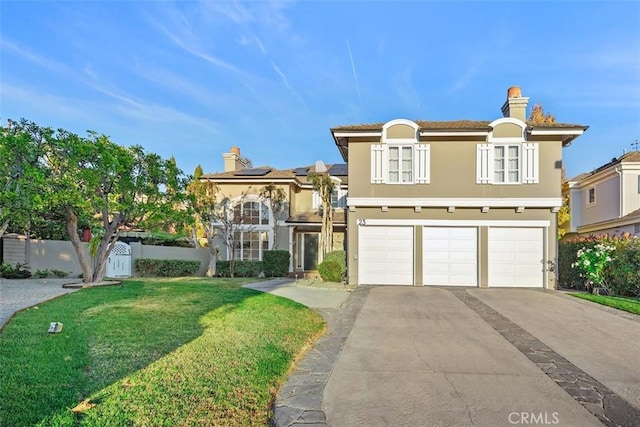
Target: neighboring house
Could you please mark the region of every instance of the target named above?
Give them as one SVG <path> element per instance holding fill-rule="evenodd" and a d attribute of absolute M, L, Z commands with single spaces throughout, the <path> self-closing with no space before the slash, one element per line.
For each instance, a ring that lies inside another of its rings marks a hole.
<path fill-rule="evenodd" d="M 616 234 L 629 233 L 640 236 L 640 151 L 632 151 L 612 160 L 608 163 L 589 173 L 583 173 L 565 183 L 564 194 L 569 196 L 571 217 L 567 229 L 566 237 L 578 235 Z"/>
<path fill-rule="evenodd" d="M 318 263 L 322 261 L 319 249 L 319 241 L 321 225 L 321 202 L 309 179 L 310 173 L 327 171 L 335 182 L 333 202 L 334 208 L 334 249 L 344 249 L 345 220 L 344 209 L 346 205 L 347 183 L 347 169 L 345 164 L 324 165 L 320 160 L 315 165 L 282 170 L 269 167 L 248 168 L 246 160 L 241 157 L 239 148 L 233 146 L 230 152 L 222 154 L 224 161 L 224 172 L 203 175 L 201 179 L 215 182 L 219 188 L 219 198 L 225 197 L 230 200 L 234 210 L 243 218 L 234 258 L 238 260 L 261 260 L 265 250 L 272 249 L 287 250 L 292 254 L 289 273 L 301 273 L 317 270 Z M 259 196 L 261 188 L 270 184 L 276 185 L 285 191 L 286 197 L 284 208 L 279 216 L 275 216 L 265 200 Z M 218 239 L 218 247 L 221 259 L 229 259 L 231 248 L 225 246 L 222 239 Z M 277 227 L 274 240 L 274 226 Z"/>
<path fill-rule="evenodd" d="M 557 255 L 557 213 L 562 203 L 561 191 L 562 149 L 586 130 L 587 126 L 558 123 L 539 125 L 526 122 L 528 98 L 522 96 L 519 87 L 509 88 L 507 99 L 502 108 L 504 117 L 491 121 L 414 121 L 399 119 L 383 123 L 340 126 L 331 129 L 334 141 L 348 166 L 349 185 L 347 221 L 348 277 L 351 284 L 426 285 L 457 285 L 487 287 L 555 287 L 555 275 L 552 267 Z"/>

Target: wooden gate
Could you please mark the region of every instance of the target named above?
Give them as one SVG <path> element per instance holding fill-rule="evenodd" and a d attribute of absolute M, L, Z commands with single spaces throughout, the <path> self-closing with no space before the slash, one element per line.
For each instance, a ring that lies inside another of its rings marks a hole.
<path fill-rule="evenodd" d="M 118 241 L 113 248 L 109 256 L 106 268 L 106 272 L 105 276 L 114 278 L 121 277 L 131 277 L 131 246 L 125 243 Z"/>

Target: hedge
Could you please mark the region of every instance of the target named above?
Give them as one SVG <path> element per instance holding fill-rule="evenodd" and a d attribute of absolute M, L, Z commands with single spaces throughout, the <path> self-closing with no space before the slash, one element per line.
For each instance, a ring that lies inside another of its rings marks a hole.
<path fill-rule="evenodd" d="M 252 260 L 236 260 L 234 263 L 234 277 L 259 277 L 263 271 L 262 261 Z M 216 266 L 216 275 L 222 277 L 230 277 L 230 261 L 217 261 Z"/>
<path fill-rule="evenodd" d="M 586 279 L 581 277 L 578 269 L 570 266 L 576 261 L 578 249 L 591 248 L 600 243 L 614 246 L 613 260 L 605 271 L 605 283 L 614 294 L 628 296 L 640 296 L 640 238 L 626 234 L 622 236 L 593 236 L 570 239 L 559 244 L 558 284 L 564 288 L 585 289 Z"/>
<path fill-rule="evenodd" d="M 343 275 L 344 270 L 342 266 L 337 262 L 333 260 L 325 260 L 318 265 L 318 271 L 323 281 L 328 282 L 341 282 Z"/>
<path fill-rule="evenodd" d="M 272 250 L 268 251 L 264 251 L 262 264 L 263 272 L 266 277 L 282 277 L 286 275 L 289 269 L 290 253 L 284 250 Z"/>
<path fill-rule="evenodd" d="M 142 276 L 163 277 L 173 277 L 190 276 L 194 274 L 200 266 L 200 261 L 188 260 L 162 259 L 146 259 L 142 258 L 136 260 L 135 265 L 136 270 L 141 273 Z"/>

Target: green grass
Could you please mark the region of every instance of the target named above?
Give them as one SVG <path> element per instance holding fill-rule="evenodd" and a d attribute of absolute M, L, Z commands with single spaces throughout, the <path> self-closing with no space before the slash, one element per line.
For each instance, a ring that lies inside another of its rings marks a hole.
<path fill-rule="evenodd" d="M 640 299 L 636 298 L 613 296 L 596 295 L 587 293 L 571 293 L 570 295 L 587 300 L 603 305 L 640 315 Z"/>
<path fill-rule="evenodd" d="M 295 302 L 239 287 L 252 279 L 148 279 L 127 281 L 124 287 L 105 287 L 85 289 L 27 310 L 15 316 L 0 332 L 0 426 L 55 425 L 119 426 L 124 425 L 265 425 L 269 421 L 274 396 L 296 358 L 324 329 L 324 322 L 318 314 Z M 97 405 L 79 415 L 69 410 L 85 399 Z M 47 334 L 48 324 L 59 320 L 65 326 L 60 334 Z"/>

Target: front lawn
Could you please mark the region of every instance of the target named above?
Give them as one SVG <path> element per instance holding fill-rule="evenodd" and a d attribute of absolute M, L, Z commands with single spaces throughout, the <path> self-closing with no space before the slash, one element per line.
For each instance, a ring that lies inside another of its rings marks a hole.
<path fill-rule="evenodd" d="M 318 314 L 292 301 L 240 287 L 252 279 L 148 279 L 127 281 L 124 287 L 105 287 L 85 289 L 27 310 L 15 316 L 0 333 L 0 426 L 50 425 L 266 425 L 271 415 L 271 404 L 293 361 L 324 329 L 324 322 Z M 53 335 L 46 332 L 52 320 L 64 323 L 62 332 Z M 90 409 L 75 414 L 70 410 L 86 399 Z"/>
<path fill-rule="evenodd" d="M 571 293 L 572 296 L 595 302 L 600 304 L 640 315 L 640 299 L 636 298 L 614 296 L 596 295 L 588 293 Z"/>

